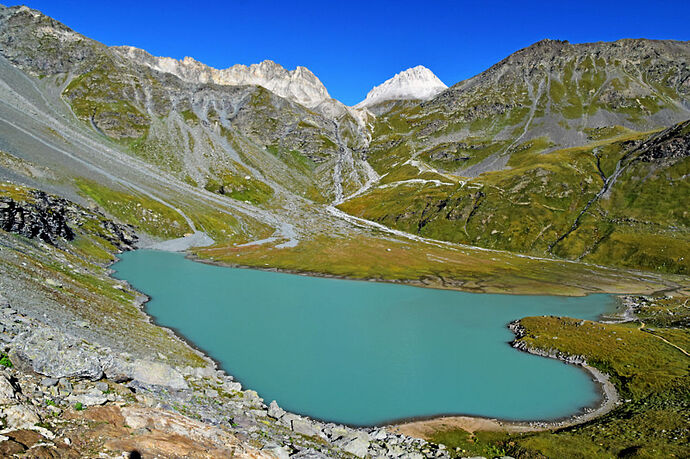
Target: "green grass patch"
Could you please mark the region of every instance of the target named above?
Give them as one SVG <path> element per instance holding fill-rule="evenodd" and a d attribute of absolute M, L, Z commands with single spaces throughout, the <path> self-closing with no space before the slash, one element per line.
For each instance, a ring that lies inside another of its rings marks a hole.
<path fill-rule="evenodd" d="M 173 238 L 180 237 L 191 230 L 182 216 L 175 210 L 146 196 L 138 194 L 116 190 L 84 179 L 79 179 L 75 183 L 80 193 L 93 201 L 108 213 L 123 222 L 128 223 L 153 236 L 164 238 Z"/>
<path fill-rule="evenodd" d="M 0 353 L 0 365 L 7 368 L 11 368 L 14 366 L 10 359 L 8 355 L 4 353 Z"/>

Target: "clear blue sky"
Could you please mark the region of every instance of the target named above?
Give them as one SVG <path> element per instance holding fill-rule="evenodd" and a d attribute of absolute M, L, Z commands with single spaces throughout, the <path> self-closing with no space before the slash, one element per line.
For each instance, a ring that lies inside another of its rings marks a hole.
<path fill-rule="evenodd" d="M 271 59 L 291 70 L 299 64 L 308 67 L 323 81 L 332 96 L 350 105 L 362 100 L 369 89 L 405 69 L 420 64 L 427 66 L 448 85 L 473 76 L 515 51 L 543 38 L 564 39 L 574 43 L 634 38 L 690 40 L 690 0 L 653 2 L 633 0 L 619 1 L 440 1 L 423 0 L 369 1 L 298 1 L 241 0 L 215 1 L 147 1 L 25 0 L 28 6 L 38 9 L 85 35 L 108 45 L 130 45 L 145 49 L 155 55 L 179 58 L 190 56 L 211 66 L 223 68 L 239 63 L 249 64 Z"/>

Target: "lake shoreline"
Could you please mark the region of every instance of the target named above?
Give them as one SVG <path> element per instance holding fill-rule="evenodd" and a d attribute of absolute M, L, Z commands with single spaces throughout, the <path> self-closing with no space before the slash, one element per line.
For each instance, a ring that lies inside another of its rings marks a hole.
<path fill-rule="evenodd" d="M 389 421 L 368 425 L 348 425 L 354 428 L 365 428 L 382 427 L 410 435 L 404 431 L 422 430 L 432 426 L 441 424 L 466 428 L 479 425 L 486 429 L 512 431 L 531 431 L 555 429 L 583 423 L 600 416 L 613 409 L 618 400 L 618 395 L 606 376 L 585 364 L 569 361 L 557 356 L 545 355 L 538 350 L 517 349 L 529 353 L 558 359 L 573 364 L 577 364 L 590 373 L 598 388 L 601 396 L 594 407 L 584 407 L 578 413 L 553 420 L 517 421 L 459 414 L 442 414 Z M 221 363 L 215 359 L 205 350 L 187 338 L 176 328 L 162 325 L 157 322 L 155 318 L 146 311 L 146 303 L 150 300 L 148 296 L 141 306 L 144 311 L 156 325 L 161 327 L 192 348 L 213 364 L 216 369 L 222 369 Z M 200 259 L 188 253 L 181 254 L 192 261 L 223 267 L 236 267 L 213 261 Z M 242 268 L 273 272 L 289 272 L 273 268 L 257 268 L 248 266 Z M 350 280 L 362 280 L 330 275 L 312 276 L 313 277 L 335 278 Z M 326 422 L 330 421 L 310 416 L 315 421 Z M 397 284 L 410 285 L 405 282 L 389 282 Z M 304 276 L 310 276 L 305 273 L 294 273 Z M 426 287 L 422 285 L 415 285 L 421 287 Z"/>
<path fill-rule="evenodd" d="M 585 423 L 598 418 L 610 412 L 620 403 L 620 398 L 614 386 L 607 375 L 584 363 L 575 363 L 564 358 L 536 349 L 519 349 L 513 345 L 518 350 L 538 356 L 557 359 L 567 364 L 576 365 L 587 371 L 595 382 L 601 397 L 594 408 L 590 407 L 583 407 L 580 412 L 573 415 L 551 420 L 517 421 L 487 417 L 467 415 L 443 415 L 414 418 L 386 426 L 393 432 L 428 440 L 430 436 L 439 431 L 453 429 L 461 429 L 471 433 L 477 431 L 524 432 L 535 432 L 560 429 Z"/>
<path fill-rule="evenodd" d="M 625 290 L 614 287 L 610 288 L 586 287 L 579 285 L 567 285 L 551 283 L 552 288 L 517 291 L 510 289 L 503 289 L 491 285 L 467 286 L 462 281 L 454 282 L 441 276 L 433 276 L 422 278 L 395 279 L 383 277 L 358 277 L 348 274 L 337 274 L 298 268 L 283 268 L 264 264 L 264 266 L 239 263 L 201 257 L 192 247 L 184 252 L 186 258 L 198 262 L 217 266 L 291 274 L 310 277 L 338 279 L 355 281 L 384 283 L 442 290 L 450 290 L 471 293 L 479 293 L 524 296 L 547 296 L 582 297 L 594 294 L 629 295 L 637 295 L 652 296 L 672 292 L 684 291 L 688 287 L 673 279 L 661 277 L 652 280 L 646 276 L 657 274 L 620 268 L 594 265 L 591 266 L 598 268 L 613 269 L 625 274 L 630 279 L 634 279 L 640 283 L 645 283 L 649 288 L 637 290 Z M 560 290 L 559 287 L 566 287 L 567 291 Z M 570 261 L 564 260 L 550 259 L 554 261 Z M 656 286 L 647 285 L 650 281 Z M 208 247 L 198 247 L 203 249 Z"/>
<path fill-rule="evenodd" d="M 192 252 L 184 252 L 186 258 L 195 262 L 221 267 L 254 270 L 297 275 L 301 276 L 364 282 L 376 282 L 381 283 L 439 290 L 450 290 L 468 293 L 481 294 L 511 295 L 518 296 L 551 296 L 574 297 L 582 297 L 593 294 L 601 294 L 624 295 L 629 293 L 608 292 L 601 290 L 595 290 L 584 292 L 581 294 L 567 294 L 554 292 L 548 293 L 518 292 L 513 292 L 502 290 L 493 290 L 490 288 L 486 290 L 463 288 L 460 286 L 444 284 L 442 279 L 441 284 L 434 284 L 426 283 L 418 279 L 406 279 L 402 280 L 370 277 L 363 278 L 344 275 L 333 274 L 316 271 L 312 271 L 266 266 L 259 266 L 225 262 L 221 261 L 203 258 Z M 650 295 L 657 293 L 658 291 L 643 293 Z"/>
<path fill-rule="evenodd" d="M 518 340 L 524 333 L 519 319 L 510 323 L 508 327 L 515 334 L 516 339 L 509 343 L 514 349 L 534 355 L 558 360 L 566 364 L 578 366 L 589 373 L 599 392 L 600 398 L 594 406 L 582 407 L 578 413 L 551 420 L 516 421 L 506 419 L 460 414 L 454 415 L 448 414 L 407 419 L 392 423 L 389 427 L 392 431 L 420 438 L 427 439 L 436 432 L 447 429 L 461 429 L 471 433 L 480 430 L 484 431 L 521 432 L 534 432 L 560 429 L 586 423 L 607 414 L 620 404 L 620 397 L 615 387 L 611 382 L 608 375 L 589 365 L 582 359 L 557 352 L 550 352 L 526 346 Z M 621 303 L 625 311 L 602 317 L 612 317 L 619 315 L 625 319 L 629 318 L 633 306 L 631 301 Z"/>

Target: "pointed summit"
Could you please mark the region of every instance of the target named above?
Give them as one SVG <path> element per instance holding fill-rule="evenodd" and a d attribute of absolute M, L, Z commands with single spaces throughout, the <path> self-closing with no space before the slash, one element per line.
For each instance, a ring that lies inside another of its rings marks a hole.
<path fill-rule="evenodd" d="M 354 107 L 361 108 L 373 105 L 388 100 L 396 100 L 417 99 L 426 100 L 433 97 L 447 87 L 432 71 L 421 65 L 406 70 L 397 74 L 380 85 L 373 88 L 367 95 L 366 99 Z"/>

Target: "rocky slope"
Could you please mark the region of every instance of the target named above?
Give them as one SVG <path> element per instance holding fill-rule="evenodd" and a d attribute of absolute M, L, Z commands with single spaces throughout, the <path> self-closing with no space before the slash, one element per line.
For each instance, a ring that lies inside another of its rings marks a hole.
<path fill-rule="evenodd" d="M 389 101 L 400 100 L 426 100 L 430 99 L 448 87 L 430 70 L 423 66 L 419 65 L 399 73 L 374 88 L 369 92 L 364 100 L 355 106 L 359 108 L 369 107 Z"/>
<path fill-rule="evenodd" d="M 635 40 L 575 45 L 548 39 L 521 50 L 477 76 L 457 84 L 427 102 L 392 106 L 376 118 L 368 158 L 375 170 L 385 177 L 373 188 L 342 205 L 341 210 L 419 235 L 491 248 L 669 272 L 688 273 L 688 220 L 679 214 L 687 188 L 687 160 L 680 155 L 666 161 L 639 163 L 623 170 L 625 159 L 650 133 L 690 118 L 690 45 L 686 42 Z M 682 144 L 686 123 L 667 132 Z"/>
<path fill-rule="evenodd" d="M 479 75 L 456 84 L 433 99 L 419 105 L 392 110 L 378 120 L 381 144 L 374 147 L 386 151 L 385 142 L 398 135 L 415 155 L 424 155 L 438 148 L 450 153 L 437 159 L 436 168 L 466 176 L 475 176 L 487 171 L 504 169 L 513 153 L 522 143 L 539 138 L 544 140 L 543 150 L 584 145 L 601 137 L 600 129 L 611 128 L 645 131 L 666 127 L 690 117 L 690 45 L 686 42 L 640 40 L 622 40 L 610 43 L 570 44 L 566 42 L 544 40 L 513 54 Z"/>
<path fill-rule="evenodd" d="M 151 56 L 143 51 L 130 48 L 110 48 L 80 35 L 32 9 L 13 7 L 0 10 L 0 53 L 15 66 L 43 80 L 66 101 L 77 116 L 103 136 L 116 140 L 129 153 L 198 186 L 217 189 L 220 184 L 233 189 L 240 200 L 249 195 L 258 203 L 269 199 L 276 188 L 284 187 L 289 191 L 317 201 L 333 200 L 336 195 L 352 193 L 367 180 L 369 170 L 360 152 L 368 140 L 362 129 L 362 117 L 329 98 L 325 87 L 304 67 L 290 72 L 269 61 L 249 67 L 237 66 L 219 72 L 189 59 L 181 62 Z M 325 111 L 327 115 L 312 111 L 309 107 Z M 246 175 L 253 180 L 243 184 Z"/>
<path fill-rule="evenodd" d="M 101 214 L 59 198 L 19 186 L 3 185 L 4 202 L 12 202 L 13 215 L 29 216 L 35 231 L 28 233 L 19 225 L 0 232 L 0 387 L 0 451 L 3 455 L 24 454 L 34 457 L 120 457 L 122 452 L 138 452 L 149 457 L 178 457 L 183 450 L 188 457 L 424 457 L 449 457 L 441 446 L 393 433 L 383 428 L 357 429 L 316 421 L 280 409 L 274 402 L 267 406 L 255 392 L 245 389 L 230 376 L 216 369 L 215 364 L 167 331 L 151 323 L 140 308 L 145 297 L 108 275 L 107 264 L 118 251 L 129 249 L 132 239 L 131 230 L 111 222 Z M 41 237 L 62 228 L 64 221 L 72 233 L 61 232 L 46 243 Z M 60 202 L 61 206 L 41 207 L 46 201 Z"/>

